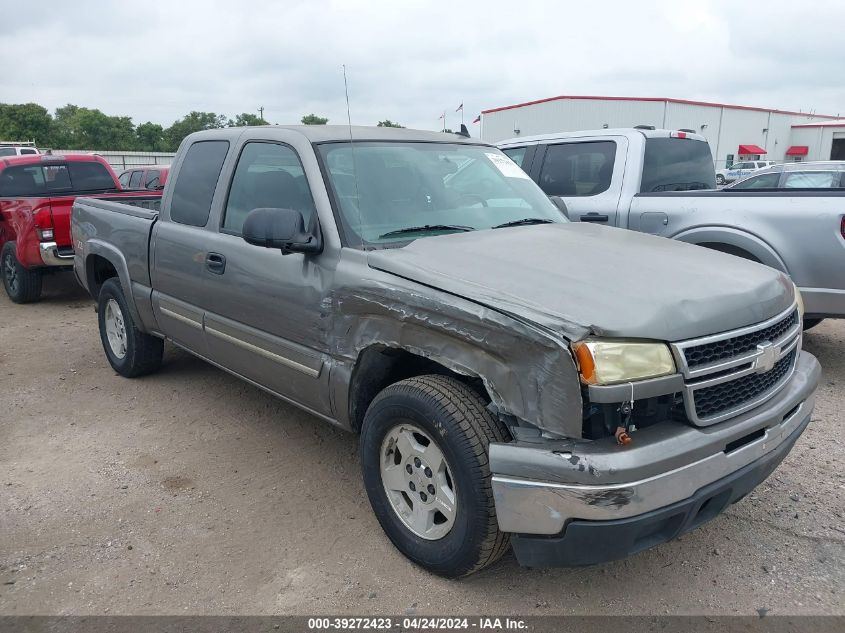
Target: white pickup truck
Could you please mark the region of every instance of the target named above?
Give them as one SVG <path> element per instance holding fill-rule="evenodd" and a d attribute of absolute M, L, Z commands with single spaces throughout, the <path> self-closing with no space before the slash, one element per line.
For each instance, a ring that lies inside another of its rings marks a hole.
<path fill-rule="evenodd" d="M 715 172 L 710 148 L 703 136 L 681 131 L 624 128 L 564 133 L 511 139 L 497 145 L 530 175 L 549 196 L 565 203 L 570 220 L 603 224 L 649 233 L 703 246 L 762 263 L 789 274 L 800 289 L 806 305 L 805 329 L 816 325 L 822 318 L 845 318 L 845 189 L 743 189 L 715 190 Z"/>

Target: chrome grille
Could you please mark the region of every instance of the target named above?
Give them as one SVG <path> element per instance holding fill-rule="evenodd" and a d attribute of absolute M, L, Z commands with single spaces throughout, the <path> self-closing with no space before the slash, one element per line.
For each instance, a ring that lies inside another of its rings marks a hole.
<path fill-rule="evenodd" d="M 742 335 L 729 338 L 687 348 L 684 351 L 688 367 L 693 368 L 712 363 L 755 350 L 757 345 L 762 342 L 778 340 L 798 323 L 799 319 L 797 310 L 793 310 L 788 316 L 765 328 Z"/>
<path fill-rule="evenodd" d="M 697 426 L 706 426 L 740 414 L 764 402 L 786 384 L 796 364 L 801 342 L 801 318 L 794 306 L 783 313 L 762 323 L 713 336 L 672 344 L 673 354 L 685 381 L 684 404 L 688 419 Z"/>
<path fill-rule="evenodd" d="M 733 409 L 738 405 L 756 398 L 778 384 L 789 371 L 795 360 L 797 353 L 794 349 L 774 365 L 770 371 L 762 374 L 749 374 L 737 379 L 709 387 L 696 390 L 694 394 L 694 402 L 696 413 L 699 419 L 705 419 L 724 411 Z"/>

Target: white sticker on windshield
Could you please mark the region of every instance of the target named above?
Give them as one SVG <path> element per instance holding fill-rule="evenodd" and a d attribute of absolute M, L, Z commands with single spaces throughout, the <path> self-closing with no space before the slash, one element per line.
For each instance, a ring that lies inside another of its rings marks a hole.
<path fill-rule="evenodd" d="M 518 165 L 505 155 L 493 153 L 485 153 L 489 159 L 499 170 L 503 175 L 507 177 L 528 179 L 529 177 Z"/>

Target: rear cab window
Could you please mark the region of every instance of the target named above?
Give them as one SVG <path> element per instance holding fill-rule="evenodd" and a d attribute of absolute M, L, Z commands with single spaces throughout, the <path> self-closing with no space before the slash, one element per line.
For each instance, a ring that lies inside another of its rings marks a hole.
<path fill-rule="evenodd" d="M 170 207 L 170 219 L 174 222 L 194 226 L 203 227 L 207 224 L 212 201 L 221 170 L 229 148 L 229 141 L 196 141 L 188 150 L 177 175 Z"/>
<path fill-rule="evenodd" d="M 39 196 L 64 195 L 76 192 L 85 193 L 113 191 L 116 185 L 108 168 L 98 162 L 75 161 L 66 163 L 33 164 L 8 167 L 0 175 L 0 196 L 10 197 L 15 196 Z"/>
<path fill-rule="evenodd" d="M 703 141 L 670 137 L 650 137 L 646 139 L 642 178 L 640 192 L 644 193 L 666 191 L 684 191 L 716 188 L 714 165 L 709 145 Z M 739 168 L 736 164 L 733 169 Z"/>

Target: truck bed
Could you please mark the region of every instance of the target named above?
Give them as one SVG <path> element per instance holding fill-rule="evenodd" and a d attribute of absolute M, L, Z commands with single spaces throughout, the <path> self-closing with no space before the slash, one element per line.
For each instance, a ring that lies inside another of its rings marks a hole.
<path fill-rule="evenodd" d="M 129 284 L 131 280 L 150 287 L 149 258 L 150 237 L 153 225 L 158 218 L 161 200 L 161 195 L 127 197 L 120 196 L 96 198 L 77 198 L 72 207 L 71 228 L 75 248 L 74 267 L 77 271 L 84 270 L 84 258 L 109 253 L 118 253 L 125 266 L 124 271 L 118 271 L 124 284 Z M 96 290 L 89 286 L 89 280 L 79 278 L 80 283 L 94 295 Z"/>

